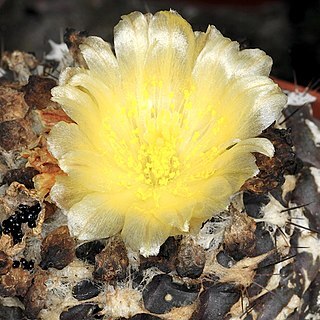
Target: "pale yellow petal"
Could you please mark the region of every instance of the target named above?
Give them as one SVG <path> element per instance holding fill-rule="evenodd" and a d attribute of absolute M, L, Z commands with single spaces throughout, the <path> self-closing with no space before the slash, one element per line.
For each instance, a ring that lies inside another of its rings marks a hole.
<path fill-rule="evenodd" d="M 71 123 L 59 122 L 52 128 L 47 138 L 48 148 L 50 152 L 56 159 L 60 159 L 63 155 L 73 150 L 90 150 L 94 146 L 90 142 L 85 134 L 79 130 L 79 126 L 75 124 Z"/>
<path fill-rule="evenodd" d="M 195 60 L 199 57 L 198 56 L 203 49 L 206 44 L 208 36 L 210 32 L 211 27 L 209 26 L 206 32 L 196 31 L 194 32 L 195 36 L 195 41 L 196 39 L 195 46 L 195 54 L 194 58 Z"/>
<path fill-rule="evenodd" d="M 190 103 L 191 107 L 188 111 L 187 116 L 191 123 L 191 130 L 197 132 L 202 136 L 204 130 L 210 135 L 217 136 L 218 141 L 214 136 L 215 146 L 225 141 L 229 141 L 233 139 L 244 139 L 258 135 L 279 117 L 280 112 L 286 103 L 286 99 L 279 87 L 266 77 L 269 73 L 272 60 L 265 53 L 257 49 L 239 51 L 239 44 L 224 37 L 212 26 L 205 35 L 201 33 L 199 42 L 200 48 L 206 42 L 195 63 L 193 75 L 195 89 L 191 92 Z M 190 121 L 196 117 L 201 121 Z M 193 106 L 202 105 L 201 109 Z M 221 132 L 220 128 L 228 128 Z M 209 125 L 207 119 L 211 119 Z"/>
<path fill-rule="evenodd" d="M 95 136 L 95 131 L 97 124 L 99 124 L 100 115 L 99 114 L 98 107 L 95 102 L 89 95 L 80 89 L 68 84 L 67 85 L 61 86 L 56 87 L 51 90 L 52 96 L 52 100 L 60 104 L 69 117 L 79 125 L 79 129 L 84 128 L 83 133 L 89 136 Z"/>
<path fill-rule="evenodd" d="M 123 83 L 123 87 L 130 99 L 137 99 L 139 104 L 147 100 L 157 108 L 161 103 L 163 106 L 168 105 L 167 101 L 169 95 L 175 94 L 175 99 L 179 98 L 183 92 L 182 84 L 185 80 L 184 76 L 191 73 L 194 57 L 195 37 L 191 27 L 181 16 L 174 11 L 162 11 L 153 15 L 145 15 L 135 12 L 127 16 L 123 16 L 122 19 L 115 29 L 115 48 L 116 54 L 121 70 Z"/>
<path fill-rule="evenodd" d="M 59 165 L 62 170 L 69 175 L 74 178 L 78 177 L 79 184 L 85 186 L 89 189 L 94 191 L 101 192 L 114 193 L 123 190 L 123 185 L 128 181 L 127 172 L 125 172 L 120 168 L 112 157 L 91 151 L 81 150 L 72 150 L 62 156 L 59 160 Z"/>
<path fill-rule="evenodd" d="M 265 138 L 252 138 L 241 141 L 235 145 L 236 151 L 243 152 L 260 153 L 265 155 L 269 157 L 273 157 L 274 153 L 274 147 L 270 140 L 269 140 Z"/>
<path fill-rule="evenodd" d="M 189 221 L 192 215 L 192 211 L 190 209 L 190 203 L 192 204 L 194 201 L 189 196 L 177 195 L 167 190 L 157 190 L 158 198 L 156 203 L 157 207 L 153 206 L 153 210 L 150 211 L 155 213 L 152 214 L 156 219 L 167 225 L 180 231 L 181 232 L 189 232 Z"/>
<path fill-rule="evenodd" d="M 61 104 L 65 112 L 76 122 L 81 126 L 85 127 L 86 126 L 91 128 L 90 123 L 85 122 L 93 120 L 97 122 L 96 125 L 101 125 L 101 118 L 112 111 L 122 109 L 119 101 L 123 100 L 121 96 L 114 93 L 107 84 L 100 79 L 91 75 L 88 70 L 84 71 L 81 69 L 77 72 L 67 72 L 65 84 L 52 89 L 52 100 Z"/>
<path fill-rule="evenodd" d="M 228 180 L 232 188 L 231 195 L 238 190 L 247 179 L 258 173 L 258 169 L 255 163 L 255 158 L 251 153 L 258 152 L 264 154 L 270 157 L 273 156 L 274 148 L 271 142 L 264 138 L 252 138 L 240 142 L 216 158 L 212 165 L 214 169 L 213 177 L 223 177 Z"/>
<path fill-rule="evenodd" d="M 195 46 L 195 36 L 190 25 L 180 15 L 173 11 L 168 12 L 158 12 L 150 19 L 149 28 L 149 49 L 147 54 L 144 72 L 144 95 L 138 100 L 148 101 L 152 113 L 157 114 L 166 109 L 178 111 L 181 109 L 185 94 L 188 94 L 190 83 L 190 76 L 194 62 Z"/>
<path fill-rule="evenodd" d="M 60 176 L 56 176 L 56 181 L 50 192 L 50 196 L 53 201 L 61 208 L 65 210 L 69 210 L 73 205 L 81 201 L 87 194 L 91 192 L 88 188 L 86 188 L 83 184 L 79 183 L 79 180 L 77 176 L 73 177 L 62 175 L 58 175 Z"/>
<path fill-rule="evenodd" d="M 202 181 L 198 184 L 194 184 L 195 193 L 200 189 L 200 185 L 203 193 L 203 197 L 195 207 L 200 207 L 202 210 L 196 210 L 192 216 L 196 219 L 208 219 L 214 214 L 225 209 L 230 201 L 230 197 L 239 190 L 246 180 L 256 175 L 259 171 L 256 165 L 255 158 L 252 154 L 254 152 L 259 152 L 271 157 L 274 151 L 274 147 L 270 141 L 264 138 L 253 138 L 240 142 L 222 154 L 212 163 L 213 173 L 211 177 L 206 182 Z"/>
<path fill-rule="evenodd" d="M 131 122 L 132 119 L 127 116 L 129 112 L 123 104 L 123 99 L 124 93 L 115 95 L 102 81 L 87 74 L 81 73 L 73 76 L 69 81 L 69 85 L 76 86 L 78 90 L 83 91 L 95 101 L 94 106 L 96 106 L 98 110 L 95 114 L 95 124 L 92 126 L 98 134 L 100 130 L 100 136 L 94 135 L 101 144 L 107 143 L 108 134 L 106 130 L 117 135 L 117 139 L 122 140 L 128 138 L 128 132 L 129 134 L 129 138 L 132 137 L 134 127 Z M 117 122 L 113 120 L 117 118 Z M 84 126 L 88 127 L 88 123 Z M 90 105 L 86 107 L 90 108 Z"/>
<path fill-rule="evenodd" d="M 183 82 L 186 86 L 185 79 L 179 78 L 182 76 L 189 75 L 194 62 L 195 42 L 195 36 L 189 23 L 174 11 L 163 11 L 155 14 L 150 21 L 148 38 L 149 40 L 149 48 L 145 73 L 156 76 L 156 80 L 163 81 L 162 91 L 167 86 L 171 87 L 172 92 L 175 92 L 175 89 L 182 89 L 177 86 Z"/>
<path fill-rule="evenodd" d="M 148 35 L 149 20 L 151 15 L 145 15 L 140 12 L 133 12 L 128 15 L 123 15 L 121 20 L 114 29 L 114 43 L 116 55 L 119 65 L 121 71 L 122 81 L 126 81 L 128 86 L 133 90 L 134 86 L 141 81 L 141 78 L 145 61 L 146 54 L 149 46 Z M 130 85 L 130 81 L 135 81 Z"/>
<path fill-rule="evenodd" d="M 114 106 L 115 98 L 114 94 L 106 84 L 99 79 L 91 76 L 86 73 L 79 73 L 70 78 L 68 82 L 69 85 L 75 87 L 80 91 L 85 92 L 91 99 L 95 103 L 91 103 L 87 108 L 97 107 L 100 115 L 105 113 Z"/>
<path fill-rule="evenodd" d="M 266 55 L 264 51 L 257 49 L 250 49 L 240 50 L 239 43 L 223 36 L 214 26 L 210 26 L 205 34 L 198 34 L 197 50 L 201 49 L 198 58 L 197 56 L 196 67 L 200 64 L 207 64 L 210 72 L 218 71 L 222 68 L 229 79 L 235 76 L 244 76 L 259 75 L 268 76 L 270 72 L 272 64 L 272 59 Z"/>
<path fill-rule="evenodd" d="M 239 51 L 233 60 L 229 62 L 233 64 L 234 69 L 234 73 L 238 76 L 251 76 L 258 75 L 269 76 L 271 70 L 272 64 L 272 58 L 263 51 L 259 49 L 246 49 Z"/>
<path fill-rule="evenodd" d="M 67 85 L 58 87 L 53 90 L 53 99 L 61 104 L 68 115 L 78 124 L 81 131 L 87 135 L 92 144 L 102 152 L 114 152 L 107 147 L 115 140 L 120 141 L 127 140 L 127 145 L 132 144 L 133 135 L 133 129 L 121 103 L 122 96 L 121 94 L 116 97 L 102 81 L 87 74 L 82 72 L 72 76 L 68 81 Z M 113 120 L 118 118 L 118 122 Z"/>
<path fill-rule="evenodd" d="M 68 213 L 68 224 L 72 235 L 73 235 L 82 240 L 89 240 L 105 238 L 112 236 L 120 231 L 122 227 L 124 219 L 123 215 L 108 206 L 108 200 L 105 194 L 95 193 L 89 194 L 80 201 L 72 206 Z"/>
<path fill-rule="evenodd" d="M 160 247 L 169 236 L 172 235 L 172 228 L 167 225 L 162 223 L 149 215 L 143 216 L 131 214 L 127 214 L 125 218 L 124 225 L 121 234 L 124 240 L 133 250 L 140 251 L 141 254 L 146 257 L 152 255 L 157 255 L 159 251 Z"/>
<path fill-rule="evenodd" d="M 88 70 L 83 67 L 67 67 L 67 68 L 63 70 L 60 74 L 59 79 L 59 86 L 65 86 L 73 76 L 79 73 L 88 73 Z M 55 88 L 52 89 L 56 90 Z"/>
<path fill-rule="evenodd" d="M 119 70 L 118 63 L 111 49 L 110 45 L 99 37 L 90 36 L 85 39 L 83 43 L 79 46 L 82 54 L 87 64 L 92 76 L 96 77 L 105 83 L 109 88 L 113 88 L 119 85 L 120 75 Z"/>
<path fill-rule="evenodd" d="M 201 105 L 203 109 L 192 107 L 186 114 L 191 132 L 197 133 L 199 137 L 195 143 L 202 144 L 207 148 L 212 145 L 224 148 L 228 146 L 227 144 L 237 139 L 245 139 L 259 135 L 265 129 L 278 119 L 281 111 L 286 102 L 286 98 L 278 86 L 269 78 L 262 76 L 252 76 L 248 79 L 244 77 L 240 78 L 235 78 L 229 81 L 221 80 L 221 83 L 214 83 L 216 79 L 211 82 L 207 75 L 208 81 L 204 82 L 199 80 L 194 91 L 191 96 L 190 100 L 192 106 Z M 207 73 L 206 66 L 203 66 L 203 73 L 201 77 L 205 78 Z M 221 77 L 225 80 L 226 76 L 222 74 L 215 74 L 215 77 Z M 197 117 L 198 121 L 191 121 Z"/>
<path fill-rule="evenodd" d="M 286 103 L 287 99 L 279 87 L 269 78 L 261 76 L 253 76 L 249 79 L 243 78 L 233 81 L 230 85 L 230 91 L 225 93 L 224 97 L 226 106 L 223 118 L 227 120 L 225 124 L 228 128 L 232 128 L 232 130 L 226 130 L 229 135 L 233 135 L 234 138 L 244 139 L 257 136 L 265 129 L 278 119 L 282 110 Z M 220 137 L 225 137 L 222 133 Z"/>

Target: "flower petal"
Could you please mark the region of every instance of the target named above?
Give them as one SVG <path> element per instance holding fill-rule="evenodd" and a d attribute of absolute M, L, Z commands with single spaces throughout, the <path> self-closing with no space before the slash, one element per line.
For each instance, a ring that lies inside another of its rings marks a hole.
<path fill-rule="evenodd" d="M 264 138 L 252 138 L 245 140 L 241 141 L 218 157 L 216 159 L 213 163 L 213 167 L 215 171 L 214 177 L 224 177 L 229 183 L 232 187 L 232 192 L 229 194 L 232 194 L 239 190 L 243 183 L 249 178 L 257 174 L 258 173 L 258 169 L 255 162 L 255 157 L 251 154 L 254 152 L 258 152 L 266 155 L 270 157 L 273 156 L 274 148 L 271 142 Z"/>
<path fill-rule="evenodd" d="M 103 149 L 102 152 L 106 150 L 110 140 L 110 135 L 119 135 L 115 138 L 119 141 L 125 139 L 132 139 L 133 135 L 132 128 L 126 115 L 121 107 L 121 95 L 116 96 L 99 79 L 92 77 L 86 73 L 81 72 L 69 78 L 66 85 L 57 87 L 52 90 L 53 100 L 61 104 L 66 113 L 79 125 L 79 129 L 85 134 L 93 145 L 98 149 Z M 131 135 L 123 134 L 131 131 Z M 113 121 L 117 118 L 117 122 Z"/>
<path fill-rule="evenodd" d="M 199 45 L 203 46 L 204 40 L 206 42 L 195 63 L 193 74 L 195 88 L 191 95 L 190 106 L 202 105 L 202 110 L 193 107 L 187 115 L 189 119 L 200 118 L 198 122 L 193 121 L 191 130 L 198 131 L 203 127 L 209 135 L 213 134 L 209 128 L 204 126 L 202 122 L 207 122 L 207 119 L 211 119 L 211 129 L 220 135 L 217 142 L 214 138 L 215 145 L 231 139 L 244 139 L 258 135 L 267 127 L 277 119 L 286 102 L 286 99 L 279 87 L 266 77 L 270 73 L 271 59 L 265 53 L 257 49 L 239 51 L 239 44 L 224 37 L 214 27 L 210 27 L 205 35 L 200 35 Z M 217 121 L 222 121 L 224 127 L 229 128 L 222 133 L 217 131 Z"/>
<path fill-rule="evenodd" d="M 169 236 L 172 235 L 172 228 L 165 224 L 163 224 L 156 219 L 149 215 L 145 216 L 136 215 L 132 214 L 127 214 L 125 218 L 124 225 L 121 234 L 125 242 L 134 250 L 140 251 L 141 254 L 146 257 L 152 255 L 157 255 L 159 251 L 160 247 Z"/>
<path fill-rule="evenodd" d="M 124 220 L 123 215 L 109 207 L 106 195 L 98 193 L 89 194 L 79 202 L 72 206 L 68 213 L 68 224 L 72 234 L 82 240 L 90 240 L 109 237 L 117 233 L 121 230 Z"/>
<path fill-rule="evenodd" d="M 174 11 L 167 12 L 163 11 L 153 15 L 145 15 L 135 12 L 127 16 L 123 16 L 121 21 L 115 28 L 115 49 L 117 58 L 121 69 L 125 90 L 138 95 L 138 99 L 142 99 L 143 90 L 148 90 L 152 92 L 161 89 L 160 99 L 176 89 L 181 89 L 180 85 L 183 81 L 183 75 L 188 74 L 191 70 L 194 58 L 195 37 L 191 27 L 181 16 Z"/>
<path fill-rule="evenodd" d="M 252 138 L 241 141 L 235 145 L 236 149 L 242 152 L 249 152 L 253 153 L 255 152 L 263 154 L 269 157 L 273 157 L 274 153 L 274 147 L 270 140 L 269 140 L 265 138 Z"/>
<path fill-rule="evenodd" d="M 71 85 L 67 84 L 67 85 L 56 87 L 51 90 L 52 96 L 52 100 L 62 105 L 63 109 L 71 119 L 79 125 L 79 129 L 83 128 L 83 134 L 87 135 L 92 142 L 97 135 L 96 132 L 97 125 L 101 124 L 100 123 L 100 116 L 98 112 L 98 108 L 95 102 L 91 99 L 90 95 L 75 87 Z"/>
<path fill-rule="evenodd" d="M 175 11 L 163 11 L 155 14 L 150 21 L 148 39 L 149 37 L 149 49 L 147 57 L 146 70 L 145 69 L 146 74 L 152 74 L 156 75 L 157 80 L 163 81 L 163 86 L 169 85 L 173 92 L 175 88 L 182 89 L 176 86 L 182 83 L 186 84 L 185 79 L 181 79 L 181 76 L 188 74 L 189 75 L 192 67 L 193 67 L 195 47 L 195 36 L 189 23 L 184 19 Z"/>
<path fill-rule="evenodd" d="M 73 189 L 75 193 L 77 184 L 87 190 L 114 193 L 121 191 L 126 192 L 123 186 L 131 182 L 128 178 L 128 172 L 121 168 L 121 159 L 116 159 L 117 155 L 111 149 L 106 147 L 104 150 L 97 150 L 94 146 L 80 130 L 78 125 L 74 124 L 69 124 L 61 122 L 53 127 L 47 139 L 49 150 L 58 161 L 60 167 L 64 172 L 68 174 L 71 180 L 77 181 Z M 124 165 L 128 162 L 128 158 L 125 154 L 122 161 Z M 126 165 L 123 166 L 126 170 Z"/>
<path fill-rule="evenodd" d="M 219 156 L 212 164 L 214 171 L 211 178 L 209 178 L 205 184 L 202 180 L 198 185 L 196 184 L 193 188 L 196 194 L 200 188 L 207 191 L 203 193 L 203 197 L 195 207 L 202 209 L 195 210 L 190 224 L 191 228 L 195 225 L 194 224 L 198 225 L 199 218 L 203 221 L 209 218 L 216 213 L 225 210 L 233 194 L 238 191 L 245 181 L 259 172 L 255 162 L 255 158 L 252 154 L 252 152 L 259 152 L 271 157 L 274 151 L 274 147 L 270 141 L 264 138 L 252 138 L 240 142 Z"/>
<path fill-rule="evenodd" d="M 69 85 L 77 88 L 80 92 L 84 92 L 95 102 L 90 104 L 97 107 L 100 114 L 105 113 L 114 105 L 114 101 L 115 97 L 113 93 L 104 82 L 97 78 L 91 76 L 87 73 L 82 72 L 74 75 L 69 79 L 68 83 Z M 83 108 L 87 107 L 84 104 Z"/>
<path fill-rule="evenodd" d="M 121 72 L 122 80 L 128 82 L 128 84 L 133 80 L 138 81 L 138 78 L 141 77 L 149 44 L 148 39 L 148 31 L 150 15 L 145 15 L 140 12 L 133 12 L 128 15 L 123 15 L 121 20 L 114 29 L 114 43 L 116 55 Z M 135 87 L 133 83 L 131 87 Z"/>
<path fill-rule="evenodd" d="M 50 192 L 50 196 L 53 201 L 61 208 L 65 210 L 69 210 L 73 205 L 81 201 L 87 194 L 91 192 L 90 190 L 81 184 L 80 185 L 78 177 L 73 177 L 62 175 L 64 176 L 58 175 L 60 176 L 56 176 L 56 181 Z"/>
<path fill-rule="evenodd" d="M 114 193 L 125 190 L 121 184 L 127 182 L 127 173 L 121 170 L 117 164 L 111 156 L 100 154 L 92 151 L 78 150 L 71 150 L 59 159 L 59 165 L 61 169 L 71 177 L 75 178 L 78 177 L 78 183 L 93 191 L 110 193 Z"/>
<path fill-rule="evenodd" d="M 103 82 L 96 78 L 92 77 L 88 74 L 84 73 L 79 73 L 70 78 L 68 84 L 77 88 L 76 90 L 80 92 L 84 91 L 94 102 L 94 104 L 97 108 L 94 119 L 95 122 L 92 127 L 94 128 L 96 132 L 103 132 L 103 134 L 98 138 L 96 133 L 95 137 L 102 145 L 106 139 L 105 129 L 112 129 L 114 133 L 118 133 L 118 139 L 124 139 L 128 137 L 127 133 L 131 131 L 133 128 L 129 118 L 123 105 L 123 96 L 118 94 L 116 96 Z M 78 108 L 80 107 L 90 115 L 90 110 L 86 109 L 91 106 L 81 104 Z M 75 105 L 71 106 L 71 102 L 69 102 L 69 110 Z M 83 127 L 89 127 L 86 122 Z M 116 122 L 113 120 L 115 119 L 119 120 Z M 91 120 L 89 116 L 87 120 Z"/>
<path fill-rule="evenodd" d="M 278 119 L 281 111 L 286 103 L 287 98 L 282 92 L 280 88 L 269 78 L 261 76 L 252 77 L 248 79 L 244 78 L 239 79 L 232 82 L 229 87 L 230 91 L 224 93 L 224 103 L 226 106 L 223 117 L 228 120 L 225 125 L 232 130 L 226 130 L 228 135 L 232 136 L 236 139 L 245 139 L 259 135 L 260 133 Z M 220 137 L 227 140 L 223 133 Z M 236 92 L 239 94 L 232 94 Z"/>
<path fill-rule="evenodd" d="M 282 109 L 286 102 L 286 98 L 278 86 L 269 78 L 262 76 L 255 76 L 238 78 L 228 81 L 221 80 L 221 83 L 214 83 L 216 80 L 211 81 L 206 69 L 209 66 L 202 66 L 201 77 L 209 80 L 205 82 L 196 80 L 196 89 L 192 94 L 190 100 L 192 106 L 202 105 L 204 109 L 192 108 L 186 112 L 186 116 L 189 120 L 189 131 L 198 133 L 202 143 L 208 147 L 208 143 L 217 147 L 228 147 L 227 143 L 231 143 L 237 139 L 242 140 L 259 135 L 262 131 L 276 121 L 279 116 Z M 218 78 L 227 79 L 221 70 L 221 73 L 215 74 L 213 78 Z M 196 118 L 198 121 L 191 121 Z"/>
<path fill-rule="evenodd" d="M 85 60 L 92 75 L 98 78 L 105 83 L 108 87 L 113 88 L 119 85 L 120 76 L 119 71 L 118 63 L 113 53 L 109 44 L 98 37 L 90 36 L 85 39 L 83 43 L 79 46 L 82 54 Z"/>
<path fill-rule="evenodd" d="M 63 122 L 59 122 L 52 128 L 47 138 L 48 148 L 50 152 L 56 159 L 60 159 L 64 155 L 72 150 L 90 150 L 93 146 L 83 132 L 80 131 L 78 125 L 71 123 L 70 124 Z"/>
<path fill-rule="evenodd" d="M 222 68 L 224 71 L 228 79 L 235 76 L 246 76 L 259 75 L 268 76 L 270 72 L 272 64 L 272 60 L 264 51 L 257 49 L 245 49 L 240 51 L 239 47 L 239 43 L 223 36 L 214 26 L 209 26 L 206 33 L 198 35 L 197 45 L 201 50 L 196 62 L 196 69 L 199 64 L 205 65 L 206 63 L 209 69 L 208 72 L 215 72 Z"/>

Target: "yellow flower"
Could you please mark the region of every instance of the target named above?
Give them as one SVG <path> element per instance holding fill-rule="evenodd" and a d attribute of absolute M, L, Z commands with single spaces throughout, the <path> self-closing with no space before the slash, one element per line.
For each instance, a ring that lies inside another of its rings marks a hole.
<path fill-rule="evenodd" d="M 51 192 L 52 199 L 67 212 L 70 231 L 80 239 L 86 240 L 108 237 L 120 232 L 125 242 L 133 249 L 146 256 L 157 254 L 160 246 L 169 236 L 197 230 L 201 223 L 227 207 L 232 195 L 237 192 L 245 180 L 258 173 L 253 152 L 259 152 L 269 156 L 273 156 L 273 146 L 268 140 L 255 137 L 276 120 L 286 101 L 285 94 L 268 78 L 272 61 L 264 52 L 256 49 L 239 51 L 239 44 L 223 37 L 215 27 L 209 26 L 206 32 L 194 32 L 188 22 L 174 11 L 163 11 L 153 15 L 134 12 L 123 17 L 115 29 L 114 41 L 115 55 L 108 43 L 97 37 L 88 37 L 80 47 L 83 56 L 87 64 L 86 68 L 68 68 L 61 77 L 60 85 L 52 90 L 53 100 L 61 104 L 74 123 L 59 122 L 52 130 L 48 138 L 49 149 L 66 175 L 59 176 Z"/>

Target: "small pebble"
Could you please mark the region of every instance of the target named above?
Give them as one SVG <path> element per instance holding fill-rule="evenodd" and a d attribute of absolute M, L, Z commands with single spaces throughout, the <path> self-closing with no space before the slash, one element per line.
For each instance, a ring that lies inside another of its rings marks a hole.
<path fill-rule="evenodd" d="M 248 215 L 254 218 L 261 218 L 263 217 L 263 213 L 262 208 L 270 202 L 270 197 L 266 194 L 258 194 L 248 191 L 247 191 L 243 193 L 243 201 L 246 212 Z"/>
<path fill-rule="evenodd" d="M 223 250 L 219 252 L 216 257 L 218 263 L 223 266 L 223 267 L 228 268 L 232 267 L 236 262 L 235 261 L 232 257 L 228 255 L 226 251 Z"/>
<path fill-rule="evenodd" d="M 105 247 L 105 245 L 100 241 L 97 240 L 88 242 L 82 244 L 76 248 L 76 257 L 81 260 L 89 263 L 94 265 L 95 263 L 95 256 L 101 252 Z"/>
<path fill-rule="evenodd" d="M 12 307 L 0 305 L 0 320 L 23 320 L 27 319 L 25 315 L 23 310 L 19 307 L 15 307 L 11 306 Z"/>
<path fill-rule="evenodd" d="M 193 320 L 202 320 L 207 319 L 222 320 L 226 319 L 226 315 L 229 311 L 232 306 L 239 300 L 240 296 L 240 291 L 234 286 L 230 284 L 220 284 L 218 283 L 208 288 L 200 294 L 199 305 L 192 317 Z"/>
<path fill-rule="evenodd" d="M 90 303 L 85 303 L 69 308 L 68 310 L 64 311 L 60 314 L 60 320 L 88 320 L 101 319 L 104 317 L 101 315 L 99 315 L 99 313 L 102 309 L 96 304 Z"/>
<path fill-rule="evenodd" d="M 196 286 L 192 287 L 188 287 L 185 285 L 172 282 L 172 277 L 168 275 L 163 274 L 155 276 L 149 284 L 144 289 L 142 294 L 145 308 L 149 311 L 153 313 L 159 314 L 163 314 L 168 312 L 172 309 L 176 307 L 180 307 L 188 305 L 193 303 L 197 298 L 199 293 L 200 287 Z"/>
<path fill-rule="evenodd" d="M 87 279 L 86 279 L 79 282 L 73 287 L 72 292 L 73 297 L 80 301 L 90 299 L 99 295 L 100 291 L 100 287 L 97 283 Z"/>

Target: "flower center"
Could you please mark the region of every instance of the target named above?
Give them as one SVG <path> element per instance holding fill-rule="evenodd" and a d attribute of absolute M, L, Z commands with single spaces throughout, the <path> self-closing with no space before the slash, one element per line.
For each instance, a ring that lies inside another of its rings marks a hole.
<path fill-rule="evenodd" d="M 140 176 L 146 184 L 154 186 L 166 186 L 169 182 L 180 174 L 179 167 L 180 169 L 180 162 L 176 154 L 176 147 L 174 141 L 167 140 L 160 136 L 154 138 L 153 143 L 142 143 L 139 150 L 138 159 L 141 164 L 142 171 Z"/>

